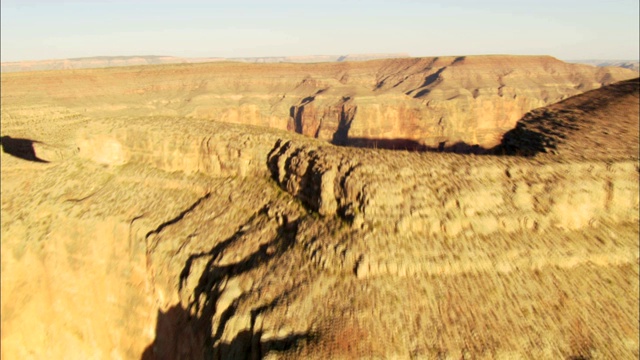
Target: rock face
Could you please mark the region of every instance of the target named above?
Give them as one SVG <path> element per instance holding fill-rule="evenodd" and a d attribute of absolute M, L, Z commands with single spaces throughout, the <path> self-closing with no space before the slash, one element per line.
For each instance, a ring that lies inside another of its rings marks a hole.
<path fill-rule="evenodd" d="M 553 227 L 572 229 L 581 228 L 602 217 L 624 218 L 637 207 L 636 180 L 637 165 L 633 161 L 621 162 L 614 167 L 594 162 L 585 162 L 579 165 L 541 165 L 534 170 L 517 162 L 487 165 L 479 158 L 470 163 L 458 162 L 455 169 L 448 168 L 444 163 L 421 163 L 418 157 L 400 165 L 401 158 L 393 165 L 387 163 L 376 165 L 349 161 L 350 156 L 326 156 L 315 147 L 297 146 L 289 142 L 275 147 L 269 160 L 280 186 L 322 215 L 340 214 L 351 220 L 357 215 L 367 223 L 377 223 L 389 228 L 396 228 L 399 233 L 414 233 L 430 237 L 442 235 L 456 236 L 465 231 L 486 235 L 501 230 L 506 233 Z M 460 185 L 448 184 L 445 179 L 455 179 Z M 407 175 L 415 181 L 402 181 Z M 550 182 L 556 183 L 553 188 L 546 186 Z"/>
<path fill-rule="evenodd" d="M 294 108 L 290 118 L 294 131 L 175 116 L 140 116 L 145 106 L 152 115 L 153 107 L 130 94 L 129 110 L 117 108 L 126 103 L 106 77 L 97 77 L 95 93 L 82 86 L 87 77 L 73 72 L 2 75 L 2 260 L 2 358 L 94 358 L 171 359 L 316 358 L 632 358 L 638 356 L 638 250 L 638 155 L 589 151 L 577 158 L 579 139 L 594 139 L 588 125 L 601 106 L 611 122 L 622 121 L 636 129 L 639 121 L 611 109 L 637 107 L 637 99 L 624 83 L 585 94 L 598 109 L 576 111 L 571 124 L 580 124 L 576 130 L 560 130 L 574 145 L 531 157 L 445 154 L 341 147 L 305 135 L 313 103 L 317 114 L 340 114 L 349 135 L 362 109 L 354 95 L 328 110 L 319 104 L 328 89 Z M 624 137 L 598 132 L 599 143 L 637 146 L 637 131 Z M 579 97 L 564 101 L 565 110 L 583 103 Z M 171 82 L 160 82 L 167 88 L 157 93 L 179 93 Z M 217 81 L 238 85 L 232 76 Z M 135 85 L 119 80 L 125 91 Z M 308 92 L 318 91 L 307 80 Z M 189 75 L 173 75 L 187 82 Z M 237 116 L 251 118 L 250 110 Z"/>
<path fill-rule="evenodd" d="M 68 72 L 51 72 L 40 75 L 25 73 L 3 75 L 3 87 L 18 96 L 23 92 L 33 92 L 58 106 L 94 117 L 135 116 L 174 116 L 233 123 L 241 123 L 288 130 L 342 145 L 403 149 L 451 149 L 477 146 L 487 149 L 499 144 L 503 134 L 514 127 L 516 122 L 528 111 L 607 84 L 638 76 L 634 71 L 618 68 L 596 68 L 585 65 L 567 64 L 550 57 L 517 56 L 470 56 L 456 57 L 397 59 L 356 62 L 309 64 L 235 64 L 227 63 L 193 64 L 87 70 Z M 51 85 L 44 90 L 41 85 L 33 82 L 33 75 Z"/>

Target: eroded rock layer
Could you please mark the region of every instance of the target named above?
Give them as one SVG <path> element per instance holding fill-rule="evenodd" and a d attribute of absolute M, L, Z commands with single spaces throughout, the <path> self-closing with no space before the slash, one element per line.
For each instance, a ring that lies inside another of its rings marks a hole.
<path fill-rule="evenodd" d="M 629 155 L 576 157 L 575 146 L 530 157 L 458 155 L 341 147 L 282 130 L 177 117 L 96 116 L 97 110 L 78 113 L 45 96 L 35 105 L 41 94 L 2 89 L 2 358 L 125 358 L 129 359 L 362 358 L 632 358 L 638 356 L 639 283 L 638 270 L 638 158 Z M 620 139 L 597 131 L 597 141 L 610 144 Z M 637 106 L 637 97 L 624 97 L 627 106 Z M 621 141 L 638 143 L 637 131 Z M 599 105 L 603 109 L 617 101 L 615 96 Z"/>
<path fill-rule="evenodd" d="M 3 88 L 13 96 L 30 96 L 78 114 L 93 116 L 174 116 L 263 126 L 287 130 L 330 141 L 334 144 L 397 149 L 464 149 L 471 146 L 490 148 L 498 144 L 503 134 L 514 127 L 517 121 L 528 111 L 607 84 L 638 76 L 635 71 L 619 68 L 597 68 L 586 65 L 570 64 L 546 56 L 470 56 L 464 57 L 411 58 L 339 63 L 305 64 L 257 64 L 221 63 L 150 66 L 37 73 L 2 74 Z M 12 109 L 3 109 L 3 114 L 12 115 Z"/>

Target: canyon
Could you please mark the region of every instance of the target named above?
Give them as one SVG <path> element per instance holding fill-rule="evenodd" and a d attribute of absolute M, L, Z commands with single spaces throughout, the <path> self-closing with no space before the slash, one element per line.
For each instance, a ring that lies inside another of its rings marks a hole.
<path fill-rule="evenodd" d="M 263 358 L 443 358 L 447 359 L 632 358 L 639 356 L 638 206 L 639 84 L 636 71 L 568 64 L 549 57 L 469 56 L 313 64 L 207 63 L 2 74 L 2 260 L 2 358 L 230 359 Z"/>
<path fill-rule="evenodd" d="M 489 149 L 499 144 L 502 134 L 513 128 L 517 120 L 530 110 L 557 102 L 573 95 L 618 81 L 637 77 L 637 72 L 621 68 L 595 68 L 590 66 L 564 63 L 551 57 L 518 56 L 470 56 L 464 57 L 414 58 L 335 63 L 305 64 L 259 64 L 225 63 L 188 64 L 44 72 L 8 73 L 3 78 L 4 91 L 16 97 L 27 96 L 38 99 L 37 107 L 47 103 L 73 113 L 94 118 L 130 116 L 167 116 L 254 125 L 291 131 L 342 145 L 420 150 L 431 149 L 481 148 Z"/>

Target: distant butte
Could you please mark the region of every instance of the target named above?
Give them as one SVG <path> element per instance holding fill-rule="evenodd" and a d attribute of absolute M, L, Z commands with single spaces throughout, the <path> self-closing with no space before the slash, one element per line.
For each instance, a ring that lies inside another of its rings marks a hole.
<path fill-rule="evenodd" d="M 169 56 L 157 56 L 153 55 L 137 56 L 103 56 L 48 60 L 5 62 L 1 63 L 1 72 L 41 71 L 54 70 L 97 68 L 148 65 L 190 63 L 199 63 L 224 61 L 254 63 L 278 63 L 282 62 L 291 63 L 341 62 L 346 61 L 361 61 L 392 58 L 410 58 L 408 53 L 377 53 L 375 54 L 322 55 L 294 56 L 254 57 L 235 57 L 231 58 L 217 57 L 192 58 Z"/>

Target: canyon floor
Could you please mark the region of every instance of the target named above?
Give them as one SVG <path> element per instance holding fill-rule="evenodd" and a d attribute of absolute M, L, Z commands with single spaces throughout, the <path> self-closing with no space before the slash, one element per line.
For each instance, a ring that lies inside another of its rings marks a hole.
<path fill-rule="evenodd" d="M 405 358 L 425 359 L 631 359 L 639 357 L 639 135 L 639 83 L 635 72 L 565 64 L 547 57 L 463 57 L 455 58 L 379 60 L 354 64 L 200 64 L 2 74 L 2 215 L 2 359 L 19 359 L 299 359 Z M 377 148 L 388 143 L 397 150 Z"/>

